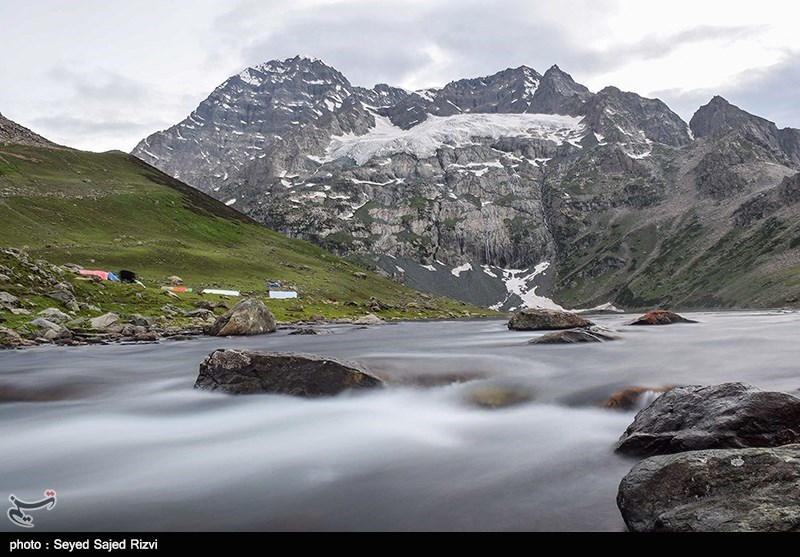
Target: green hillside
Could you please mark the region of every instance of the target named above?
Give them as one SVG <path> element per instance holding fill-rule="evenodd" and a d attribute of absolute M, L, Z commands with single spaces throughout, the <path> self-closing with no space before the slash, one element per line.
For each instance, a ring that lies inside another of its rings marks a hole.
<path fill-rule="evenodd" d="M 116 271 L 127 269 L 136 272 L 148 287 L 144 295 L 134 297 L 136 286 L 104 284 L 102 297 L 89 298 L 109 309 L 121 303 L 127 311 L 153 315 L 167 301 L 158 288 L 167 276 L 178 275 L 193 288 L 214 287 L 239 290 L 265 297 L 267 281 L 278 281 L 300 292 L 300 300 L 266 302 L 280 320 L 298 320 L 316 313 L 329 317 L 359 316 L 375 309 L 378 300 L 383 317 L 430 317 L 483 311 L 450 300 L 433 299 L 368 273 L 306 242 L 289 239 L 267 229 L 234 210 L 120 151 L 98 154 L 74 150 L 0 144 L 0 246 L 22 248 L 34 259 L 43 259 L 55 264 L 75 263 L 88 268 Z M 199 297 L 182 293 L 180 303 L 189 309 Z M 0 285 L 0 289 L 13 293 L 13 285 Z M 79 284 L 82 291 L 96 286 Z"/>

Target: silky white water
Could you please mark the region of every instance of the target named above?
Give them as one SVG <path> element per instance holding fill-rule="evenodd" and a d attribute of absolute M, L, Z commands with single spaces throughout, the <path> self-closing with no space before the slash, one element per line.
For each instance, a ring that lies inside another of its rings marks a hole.
<path fill-rule="evenodd" d="M 635 461 L 613 454 L 613 444 L 635 415 L 596 407 L 611 394 L 626 387 L 743 382 L 796 394 L 800 384 L 799 313 L 738 312 L 692 314 L 701 324 L 660 327 L 624 327 L 632 316 L 596 316 L 597 323 L 620 330 L 621 340 L 597 345 L 529 346 L 525 342 L 538 334 L 507 331 L 502 320 L 408 323 L 362 328 L 338 325 L 330 336 L 288 336 L 286 331 L 260 337 L 66 348 L 48 347 L 0 353 L 0 502 L 12 494 L 35 501 L 48 487 L 58 491 L 58 503 L 55 509 L 33 511 L 38 530 L 624 530 L 615 502 L 617 484 Z M 361 363 L 389 382 L 385 389 L 315 400 L 263 395 L 238 397 L 193 390 L 199 364 L 207 354 L 220 347 L 317 353 Z M 482 409 L 469 402 L 470 393 L 485 383 L 533 391 L 533 401 L 501 410 Z M 2 515 L 0 530 L 21 531 Z"/>

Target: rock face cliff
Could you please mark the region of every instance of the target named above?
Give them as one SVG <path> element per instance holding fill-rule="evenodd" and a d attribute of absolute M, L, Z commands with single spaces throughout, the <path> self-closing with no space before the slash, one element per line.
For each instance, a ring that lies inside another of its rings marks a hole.
<path fill-rule="evenodd" d="M 45 147 L 56 147 L 56 145 L 48 140 L 28 129 L 6 118 L 0 113 L 0 144 L 18 144 Z"/>
<path fill-rule="evenodd" d="M 662 102 L 610 87 L 594 94 L 556 66 L 542 74 L 523 66 L 482 78 L 458 80 L 440 89 L 408 91 L 382 84 L 369 89 L 352 85 L 340 72 L 315 59 L 297 57 L 249 68 L 225 81 L 185 121 L 142 141 L 133 154 L 285 234 L 309 240 L 418 288 L 508 309 L 534 305 L 553 305 L 545 296 L 569 306 L 591 306 L 611 302 L 628 308 L 661 305 L 708 307 L 786 305 L 798 295 L 793 269 L 800 265 L 796 186 L 800 169 L 800 130 L 782 129 L 717 97 L 699 110 L 688 126 Z"/>

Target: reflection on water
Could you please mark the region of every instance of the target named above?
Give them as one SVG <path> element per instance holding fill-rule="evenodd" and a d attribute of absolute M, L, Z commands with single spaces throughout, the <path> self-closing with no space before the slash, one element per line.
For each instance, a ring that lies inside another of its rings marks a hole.
<path fill-rule="evenodd" d="M 763 313 L 695 314 L 701 324 L 653 328 L 621 328 L 630 316 L 598 316 L 598 323 L 623 330 L 623 340 L 596 346 L 529 346 L 524 343 L 536 334 L 507 331 L 503 321 L 407 323 L 369 328 L 337 327 L 331 336 L 288 336 L 284 333 L 244 339 L 204 339 L 148 345 L 49 348 L 0 352 L 0 500 L 10 494 L 38 496 L 50 486 L 58 491 L 58 508 L 36 516 L 37 529 L 179 530 L 623 530 L 615 504 L 616 488 L 632 461 L 614 455 L 610 448 L 634 416 L 595 407 L 612 393 L 626 387 L 716 383 L 735 380 L 794 393 L 798 388 L 796 330 L 799 314 Z M 308 400 L 271 396 L 234 397 L 192 390 L 202 357 L 218 347 L 310 352 L 361 362 L 394 385 L 385 390 L 321 400 Z M 503 410 L 485 410 L 468 403 L 472 390 L 485 384 L 521 387 L 534 394 L 533 401 Z M 457 377 L 467 382 L 422 388 L 414 385 L 447 383 Z M 10 522 L 0 520 L 0 530 L 16 529 Z"/>

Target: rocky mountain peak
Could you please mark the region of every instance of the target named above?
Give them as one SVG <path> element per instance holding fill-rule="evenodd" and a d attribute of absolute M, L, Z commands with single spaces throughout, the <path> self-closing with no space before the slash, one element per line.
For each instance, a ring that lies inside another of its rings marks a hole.
<path fill-rule="evenodd" d="M 695 113 L 690 122 L 690 126 L 696 138 L 700 138 L 727 133 L 732 130 L 739 129 L 749 124 L 762 125 L 771 123 L 761 118 L 752 115 L 732 104 L 720 96 L 714 96 L 709 103 L 703 106 Z"/>
<path fill-rule="evenodd" d="M 440 89 L 434 88 L 411 92 L 404 96 L 396 94 L 385 94 L 386 100 L 395 100 L 393 104 L 371 105 L 385 107 L 384 115 L 388 116 L 394 125 L 407 130 L 427 120 L 430 115 L 439 116 L 450 116 L 473 113 L 533 113 L 532 107 L 542 76 L 527 65 L 514 68 L 510 68 L 488 76 L 458 80 L 449 83 Z M 371 100 L 377 87 L 368 93 Z"/>
<path fill-rule="evenodd" d="M 414 93 L 384 83 L 380 83 L 369 89 L 358 87 L 356 89 L 360 97 L 365 104 L 378 109 L 388 109 L 408 98 Z M 419 95 L 424 95 L 426 92 L 418 92 Z"/>
<path fill-rule="evenodd" d="M 529 111 L 542 76 L 532 69 L 524 66 L 501 71 L 489 76 L 455 81 L 448 84 L 437 93 L 434 102 L 434 113 L 445 116 L 461 113 L 521 113 Z"/>
<path fill-rule="evenodd" d="M 336 69 L 315 58 L 298 56 L 281 60 L 274 60 L 246 68 L 236 76 L 246 85 L 257 88 L 264 86 L 287 84 L 304 89 L 303 84 L 310 85 L 339 85 L 351 87 L 349 81 Z M 222 87 L 226 87 L 232 80 L 228 80 Z"/>
<path fill-rule="evenodd" d="M 689 144 L 691 140 L 687 124 L 664 103 L 657 99 L 648 99 L 634 93 L 623 91 L 616 87 L 606 87 L 591 98 L 586 104 L 586 121 L 592 129 L 604 136 L 607 140 L 627 145 L 655 142 L 676 147 Z M 650 151 L 649 146 L 643 145 L 640 149 L 630 152 L 636 156 L 642 156 Z"/>
<path fill-rule="evenodd" d="M 747 112 L 719 96 L 715 96 L 710 102 L 699 109 L 692 118 L 690 122 L 690 127 L 696 138 L 703 138 L 708 137 L 719 138 L 731 134 L 740 135 L 771 152 L 776 156 L 789 158 L 795 165 L 800 165 L 800 130 L 790 128 L 778 129 L 775 123 Z"/>
<path fill-rule="evenodd" d="M 580 115 L 583 111 L 583 105 L 592 95 L 588 88 L 578 83 L 567 73 L 561 70 L 557 65 L 553 65 L 542 77 L 531 107 L 530 112 L 554 114 Z"/>

